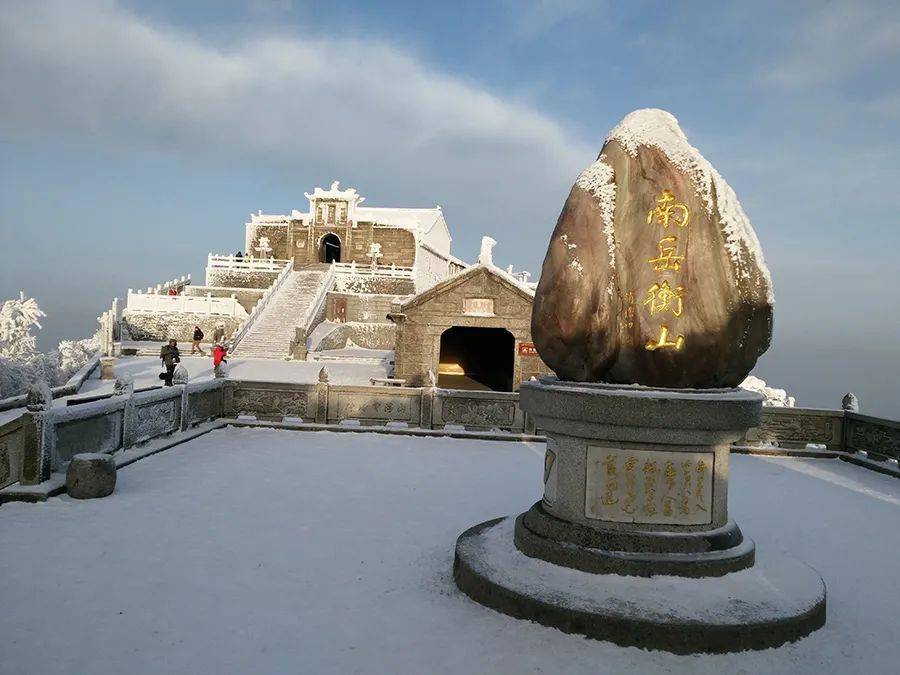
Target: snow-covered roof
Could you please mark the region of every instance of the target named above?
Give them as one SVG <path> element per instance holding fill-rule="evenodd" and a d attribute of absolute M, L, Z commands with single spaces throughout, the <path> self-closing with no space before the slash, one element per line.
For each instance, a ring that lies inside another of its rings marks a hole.
<path fill-rule="evenodd" d="M 393 208 L 371 207 L 357 207 L 356 212 L 357 221 L 372 222 L 379 225 L 387 225 L 420 232 L 427 235 L 443 216 L 440 208 Z"/>
<path fill-rule="evenodd" d="M 534 299 L 535 291 L 534 286 L 523 282 L 495 265 L 482 263 L 479 262 L 468 267 L 461 272 L 446 279 L 409 299 L 403 303 L 401 311 L 427 301 L 436 295 L 461 284 L 471 277 L 483 271 L 496 277 L 530 300 Z"/>

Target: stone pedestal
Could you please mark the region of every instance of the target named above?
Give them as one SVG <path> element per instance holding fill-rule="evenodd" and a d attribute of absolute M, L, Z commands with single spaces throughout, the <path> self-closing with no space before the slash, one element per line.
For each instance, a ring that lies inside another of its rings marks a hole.
<path fill-rule="evenodd" d="M 543 499 L 517 518 L 484 523 L 463 534 L 457 544 L 455 577 L 461 589 L 478 601 L 515 616 L 614 641 L 681 652 L 718 651 L 768 647 L 801 637 L 822 625 L 825 618 L 825 586 L 815 572 L 801 563 L 768 561 L 765 566 L 755 565 L 755 547 L 727 513 L 729 445 L 761 422 L 761 396 L 741 389 L 684 390 L 569 382 L 547 377 L 521 385 L 521 407 L 547 436 Z M 707 592 L 710 596 L 692 603 L 689 596 Z M 667 608 L 683 605 L 685 611 L 669 613 Z M 671 577 L 688 578 L 673 585 Z M 629 584 L 636 601 L 629 603 Z"/>

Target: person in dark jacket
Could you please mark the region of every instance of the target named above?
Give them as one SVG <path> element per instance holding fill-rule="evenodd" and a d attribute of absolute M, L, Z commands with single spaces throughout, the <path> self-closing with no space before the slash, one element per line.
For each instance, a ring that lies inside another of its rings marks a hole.
<path fill-rule="evenodd" d="M 195 326 L 193 334 L 191 354 L 192 355 L 199 351 L 200 354 L 204 356 L 206 355 L 201 346 L 201 342 L 204 338 L 204 334 L 199 326 Z"/>
<path fill-rule="evenodd" d="M 178 363 L 180 363 L 180 353 L 177 346 L 177 341 L 174 339 L 170 339 L 167 344 L 161 348 L 160 356 L 162 363 L 165 368 L 165 372 L 160 374 L 160 378 L 163 379 L 166 386 L 172 386 L 172 380 L 174 371 Z"/>

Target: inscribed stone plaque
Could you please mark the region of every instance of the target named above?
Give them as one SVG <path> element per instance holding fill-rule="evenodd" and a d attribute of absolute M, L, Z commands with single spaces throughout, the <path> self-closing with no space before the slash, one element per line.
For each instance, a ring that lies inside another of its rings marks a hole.
<path fill-rule="evenodd" d="M 491 298 L 464 298 L 464 314 L 474 316 L 494 316 L 494 300 Z"/>
<path fill-rule="evenodd" d="M 618 522 L 687 525 L 707 524 L 711 522 L 712 504 L 712 479 L 714 464 L 714 453 L 649 451 L 595 446 L 588 446 L 586 474 L 585 515 L 589 518 Z"/>

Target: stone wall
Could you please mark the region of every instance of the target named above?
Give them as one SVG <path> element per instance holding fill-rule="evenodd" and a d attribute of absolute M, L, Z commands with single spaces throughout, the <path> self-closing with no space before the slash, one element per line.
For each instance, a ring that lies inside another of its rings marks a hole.
<path fill-rule="evenodd" d="M 273 284 L 279 275 L 280 271 L 257 271 L 223 268 L 207 268 L 207 286 L 233 288 L 267 289 Z"/>
<path fill-rule="evenodd" d="M 187 286 L 184 291 L 184 295 L 205 297 L 208 294 L 214 297 L 230 297 L 235 296 L 239 304 L 249 313 L 265 293 L 265 289 L 247 288 L 241 288 L 237 287 L 231 288 L 207 286 Z"/>
<path fill-rule="evenodd" d="M 372 242 L 381 244 L 382 257 L 379 263 L 383 265 L 413 266 L 416 259 L 415 236 L 410 230 L 386 226 L 375 226 L 367 222 L 359 222 L 356 227 L 345 225 L 317 225 L 311 228 L 299 221 L 292 221 L 290 238 L 293 243 L 292 251 L 285 254 L 284 258 L 294 257 L 296 266 L 301 266 L 321 262 L 320 248 L 322 238 L 327 234 L 334 234 L 339 238 L 341 246 L 340 262 L 363 264 L 368 265 L 371 261 L 366 255 Z M 254 234 L 253 241 L 257 241 L 260 234 Z M 261 226 L 256 226 L 259 233 Z"/>
<path fill-rule="evenodd" d="M 204 342 L 211 342 L 216 325 L 220 323 L 225 326 L 226 337 L 230 337 L 240 325 L 240 320 L 235 318 L 215 315 L 191 314 L 184 314 L 168 312 L 139 312 L 124 310 L 122 317 L 122 327 L 128 331 L 134 341 L 163 341 L 173 338 L 183 342 L 191 342 L 195 326 L 199 326 L 205 335 Z"/>
<path fill-rule="evenodd" d="M 364 294 L 342 293 L 332 291 L 327 294 L 326 303 L 326 320 L 332 321 L 347 322 L 382 323 L 387 324 L 391 323 L 387 316 L 391 310 L 392 303 L 404 301 L 409 296 L 402 296 L 378 294 Z"/>
<path fill-rule="evenodd" d="M 260 237 L 267 237 L 272 251 L 266 256 L 284 260 L 292 258 L 290 242 L 290 227 L 288 223 L 278 224 L 259 224 L 248 224 L 245 241 L 246 249 L 243 253 L 247 256 L 262 257 L 257 250 Z"/>
<path fill-rule="evenodd" d="M 334 291 L 341 293 L 379 295 L 391 295 L 409 297 L 415 293 L 415 285 L 414 280 L 394 277 L 361 275 L 355 275 L 348 273 L 337 273 L 335 277 Z"/>
<path fill-rule="evenodd" d="M 358 347 L 369 349 L 389 350 L 394 348 L 396 337 L 396 326 L 390 323 L 381 324 L 371 323 L 347 322 L 339 325 L 321 340 L 315 351 L 342 349 L 348 346 L 348 341 Z"/>
<path fill-rule="evenodd" d="M 438 373 L 442 333 L 454 326 L 492 328 L 504 328 L 512 334 L 514 341 L 513 389 L 517 390 L 521 382 L 551 372 L 533 349 L 530 329 L 532 298 L 483 266 L 454 277 L 423 293 L 402 305 L 397 320 L 398 329 L 395 351 L 395 374 L 415 387 L 428 383 L 428 372 Z M 489 316 L 466 314 L 466 299 L 488 300 L 492 303 L 493 313 Z"/>

